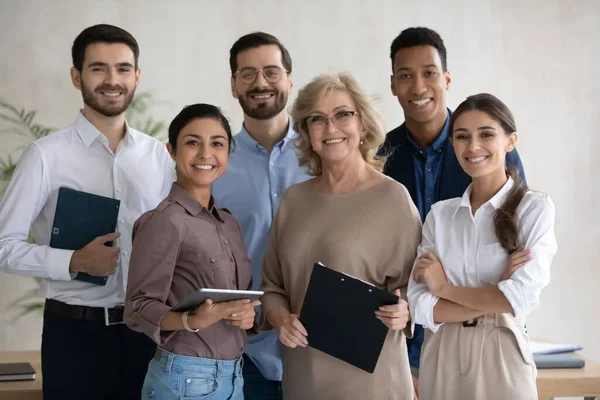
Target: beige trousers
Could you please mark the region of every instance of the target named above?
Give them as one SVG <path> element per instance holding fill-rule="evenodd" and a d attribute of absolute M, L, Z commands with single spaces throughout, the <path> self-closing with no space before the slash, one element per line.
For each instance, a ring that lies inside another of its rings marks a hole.
<path fill-rule="evenodd" d="M 445 323 L 435 334 L 426 329 L 424 342 L 421 353 L 419 376 L 419 400 L 537 400 L 536 378 L 537 372 L 532 356 L 528 348 L 528 338 L 522 325 L 517 323 L 511 314 L 491 314 L 475 319 L 471 327 L 466 323 Z"/>

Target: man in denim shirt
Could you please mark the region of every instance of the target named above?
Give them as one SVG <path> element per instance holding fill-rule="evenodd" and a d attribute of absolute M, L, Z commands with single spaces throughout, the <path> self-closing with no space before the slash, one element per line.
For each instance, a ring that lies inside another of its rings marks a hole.
<path fill-rule="evenodd" d="M 460 166 L 448 137 L 448 126 L 451 112 L 446 106 L 446 91 L 450 88 L 451 77 L 447 67 L 447 55 L 443 40 L 436 31 L 422 27 L 414 27 L 403 30 L 392 42 L 390 55 L 392 63 L 391 90 L 403 109 L 405 120 L 403 124 L 388 133 L 382 152 L 389 155 L 384 173 L 406 186 L 424 221 L 433 203 L 438 201 L 462 196 L 467 187 L 471 183 L 471 179 Z M 423 327 L 416 325 L 413 338 L 407 340 L 410 363 L 415 377 L 418 377 L 420 352 L 424 337 Z M 521 178 L 525 181 L 524 171 L 516 149 L 506 155 L 506 167 L 517 167 Z"/>
<path fill-rule="evenodd" d="M 230 49 L 231 85 L 232 95 L 238 100 L 244 113 L 244 121 L 241 131 L 235 136 L 236 148 L 230 156 L 227 173 L 213 184 L 213 195 L 218 206 L 228 208 L 239 221 L 253 267 L 253 289 L 260 290 L 262 265 L 272 221 L 278 209 L 282 197 L 289 186 L 309 179 L 305 169 L 299 166 L 293 140 L 296 136 L 286 109 L 287 101 L 292 89 L 292 60 L 287 50 L 274 36 L 261 32 L 255 32 L 239 38 Z M 262 332 L 249 340 L 244 357 L 244 395 L 247 400 L 259 399 L 264 400 L 281 399 L 282 368 L 278 333 L 274 330 Z"/>

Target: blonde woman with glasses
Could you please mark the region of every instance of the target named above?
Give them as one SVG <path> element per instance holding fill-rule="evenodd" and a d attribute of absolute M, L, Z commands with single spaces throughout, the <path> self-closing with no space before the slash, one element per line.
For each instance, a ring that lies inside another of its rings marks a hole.
<path fill-rule="evenodd" d="M 407 303 L 404 299 L 411 269 L 420 239 L 421 225 L 418 212 L 404 186 L 382 174 L 385 158 L 376 155 L 385 139 L 385 129 L 382 117 L 351 75 L 342 73 L 318 76 L 300 90 L 292 111 L 295 131 L 299 132 L 298 144 L 300 164 L 307 166 L 313 179 L 290 187 L 283 199 L 271 230 L 270 242 L 265 258 L 263 270 L 263 311 L 271 325 L 278 331 L 283 346 L 283 396 L 286 400 L 315 399 L 376 399 L 413 400 L 413 389 L 403 329 L 410 331 Z M 390 329 L 375 371 L 371 374 L 310 347 L 310 336 L 298 318 L 302 306 L 313 264 L 319 261 L 333 269 L 346 273 L 402 296 L 397 304 L 374 310 L 374 316 Z"/>

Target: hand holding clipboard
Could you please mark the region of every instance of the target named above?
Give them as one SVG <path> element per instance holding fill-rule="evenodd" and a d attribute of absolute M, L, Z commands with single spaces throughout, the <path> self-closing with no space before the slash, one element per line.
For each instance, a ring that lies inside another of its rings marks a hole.
<path fill-rule="evenodd" d="M 375 312 L 377 318 L 383 322 L 390 330 L 401 330 L 405 328 L 410 318 L 407 301 L 401 298 L 401 293 L 399 289 L 397 289 L 392 293 L 399 298 L 397 304 L 382 306 Z"/>
<path fill-rule="evenodd" d="M 290 314 L 283 308 L 271 310 L 270 314 L 274 312 L 281 314 L 269 316 L 270 323 L 281 332 L 282 344 L 305 347 L 309 342 L 311 347 L 321 351 L 370 373 L 374 371 L 390 327 L 397 330 L 404 328 L 408 319 L 407 303 L 399 298 L 399 292 L 390 293 L 362 280 L 327 267 L 320 263 L 315 263 L 313 269 L 299 317 Z"/>

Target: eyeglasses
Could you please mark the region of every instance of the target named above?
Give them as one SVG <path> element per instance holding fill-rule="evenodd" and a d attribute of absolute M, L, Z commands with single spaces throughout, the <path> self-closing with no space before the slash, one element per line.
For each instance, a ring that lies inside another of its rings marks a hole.
<path fill-rule="evenodd" d="M 244 84 L 252 84 L 257 78 L 260 71 L 266 81 L 270 83 L 276 83 L 280 81 L 284 73 L 288 73 L 290 72 L 283 69 L 278 66 L 268 66 L 264 68 L 259 70 L 255 68 L 251 67 L 245 67 L 235 72 L 234 76 L 237 75 Z"/>
<path fill-rule="evenodd" d="M 322 115 L 314 115 L 310 116 L 305 119 L 308 129 L 315 132 L 323 130 L 327 124 L 329 120 L 338 127 L 347 125 L 354 116 L 360 114 L 355 111 L 346 110 L 342 110 L 344 111 L 339 111 L 329 118 Z"/>

